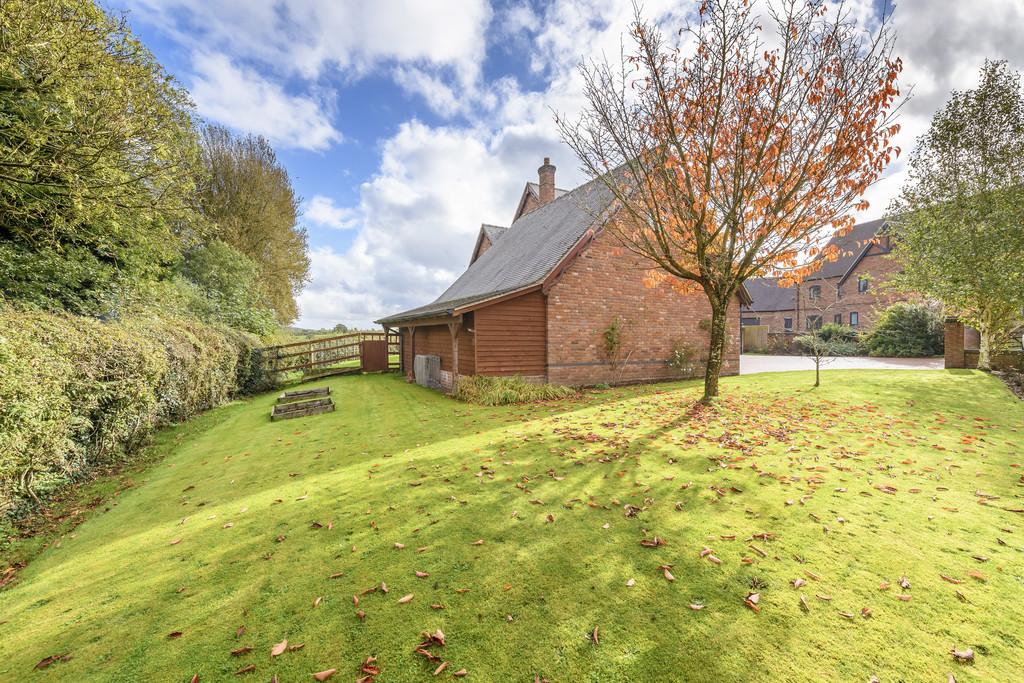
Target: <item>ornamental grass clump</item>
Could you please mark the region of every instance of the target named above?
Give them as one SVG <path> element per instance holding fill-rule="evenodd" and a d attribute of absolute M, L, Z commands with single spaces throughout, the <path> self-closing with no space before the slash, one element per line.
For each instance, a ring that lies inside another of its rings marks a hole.
<path fill-rule="evenodd" d="M 569 398 L 578 395 L 577 390 L 563 385 L 531 383 L 519 376 L 468 376 L 459 379 L 454 395 L 457 399 L 465 402 L 491 406 L 529 403 L 533 402 Z"/>

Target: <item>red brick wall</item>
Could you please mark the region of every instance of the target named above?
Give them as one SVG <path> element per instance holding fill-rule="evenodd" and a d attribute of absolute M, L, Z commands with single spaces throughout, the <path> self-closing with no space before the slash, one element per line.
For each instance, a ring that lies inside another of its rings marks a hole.
<path fill-rule="evenodd" d="M 646 288 L 642 280 L 648 265 L 639 257 L 620 248 L 611 232 L 603 231 L 548 290 L 547 332 L 548 342 L 548 382 L 568 384 L 594 384 L 679 378 L 682 374 L 666 365 L 676 342 L 685 342 L 696 351 L 697 366 L 692 374 L 702 374 L 709 333 L 700 328 L 710 322 L 710 308 L 703 294 L 681 295 L 665 285 L 657 288 Z M 613 367 L 606 358 L 602 333 L 616 316 L 623 324 L 623 349 L 632 354 L 621 368 Z M 729 339 L 724 374 L 737 374 L 739 366 L 739 301 L 730 310 Z"/>
<path fill-rule="evenodd" d="M 480 242 L 479 246 L 471 259 L 471 263 L 479 258 L 493 245 L 486 235 L 482 235 L 480 238 Z"/>
<path fill-rule="evenodd" d="M 787 317 L 793 319 L 793 330 L 796 330 L 797 322 L 794 310 L 789 311 L 769 312 L 746 312 L 742 313 L 742 318 L 758 318 L 761 325 L 768 325 L 771 332 L 785 332 L 784 322 Z"/>

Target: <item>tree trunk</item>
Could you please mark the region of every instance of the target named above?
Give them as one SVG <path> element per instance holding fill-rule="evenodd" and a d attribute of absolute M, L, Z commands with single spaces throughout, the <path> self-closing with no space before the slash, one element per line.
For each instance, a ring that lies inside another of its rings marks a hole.
<path fill-rule="evenodd" d="M 712 310 L 708 358 L 706 366 L 704 389 L 704 395 L 701 402 L 705 404 L 711 403 L 714 398 L 718 396 L 719 380 L 725 356 L 725 349 L 727 340 L 728 304 L 723 304 L 709 297 Z"/>
<path fill-rule="evenodd" d="M 821 360 L 820 357 L 815 357 L 815 380 L 814 387 L 820 387 L 820 364 Z"/>
<path fill-rule="evenodd" d="M 979 346 L 979 355 L 977 368 L 987 372 L 991 371 L 991 331 L 986 327 L 979 330 L 980 341 Z"/>

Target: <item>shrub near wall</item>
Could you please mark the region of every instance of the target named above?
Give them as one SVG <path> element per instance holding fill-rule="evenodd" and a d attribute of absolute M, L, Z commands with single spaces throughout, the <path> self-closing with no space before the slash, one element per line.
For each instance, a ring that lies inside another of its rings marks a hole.
<path fill-rule="evenodd" d="M 70 315 L 21 310 L 0 305 L 0 515 L 17 515 L 32 503 L 87 475 L 94 467 L 111 463 L 134 452 L 157 426 L 189 417 L 224 402 L 253 384 L 251 359 L 257 339 L 232 330 L 186 320 L 153 317 L 114 323 Z"/>

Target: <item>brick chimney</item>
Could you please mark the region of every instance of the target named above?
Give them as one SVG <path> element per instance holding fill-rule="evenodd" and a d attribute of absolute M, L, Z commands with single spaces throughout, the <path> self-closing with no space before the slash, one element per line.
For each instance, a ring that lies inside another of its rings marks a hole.
<path fill-rule="evenodd" d="M 550 159 L 545 156 L 543 165 L 538 169 L 539 183 L 539 205 L 543 206 L 549 203 L 555 199 L 555 175 L 556 167 L 550 163 Z"/>

